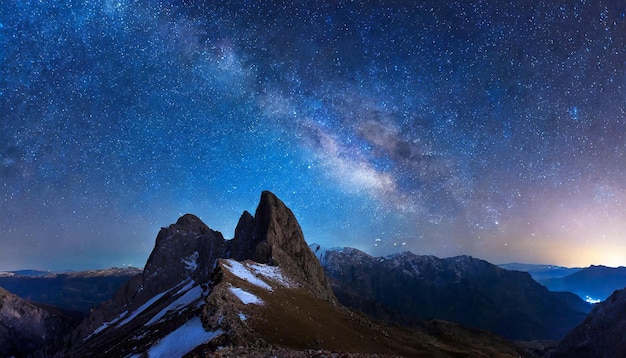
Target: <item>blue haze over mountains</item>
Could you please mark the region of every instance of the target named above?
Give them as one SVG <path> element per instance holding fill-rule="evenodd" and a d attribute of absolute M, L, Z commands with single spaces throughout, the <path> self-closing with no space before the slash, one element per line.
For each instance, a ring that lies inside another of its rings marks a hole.
<path fill-rule="evenodd" d="M 580 270 L 567 276 L 558 278 L 548 278 L 538 281 L 553 291 L 565 291 L 572 292 L 584 299 L 590 301 L 604 301 L 615 291 L 626 287 L 626 267 L 619 267 L 615 268 L 602 266 L 592 266 Z"/>

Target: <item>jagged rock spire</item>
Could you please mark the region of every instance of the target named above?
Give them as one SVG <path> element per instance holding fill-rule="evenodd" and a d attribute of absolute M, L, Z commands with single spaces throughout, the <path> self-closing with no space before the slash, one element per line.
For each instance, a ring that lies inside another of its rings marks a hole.
<path fill-rule="evenodd" d="M 244 211 L 240 218 L 235 230 L 230 252 L 230 258 L 240 261 L 247 259 L 251 259 L 254 254 L 255 249 L 259 241 L 255 239 L 255 219 L 248 211 Z"/>
<path fill-rule="evenodd" d="M 335 297 L 319 262 L 306 243 L 300 226 L 292 211 L 270 191 L 263 191 L 254 216 L 245 210 L 235 230 L 234 239 L 230 241 L 225 240 L 220 232 L 212 230 L 195 215 L 187 214 L 180 217 L 176 223 L 161 229 L 157 236 L 155 246 L 144 268 L 141 296 L 153 295 L 179 283 L 187 277 L 191 277 L 200 282 L 208 282 L 217 258 L 231 258 L 241 261 L 249 259 L 261 263 L 279 266 L 287 273 L 291 275 L 321 298 L 335 302 Z M 135 300 L 129 296 L 129 301 L 135 301 L 133 307 L 145 299 Z"/>
<path fill-rule="evenodd" d="M 220 232 L 212 230 L 197 217 L 190 214 L 182 215 L 176 223 L 161 229 L 157 236 L 155 246 L 147 261 L 143 273 L 130 280 L 117 291 L 112 300 L 93 312 L 79 327 L 69 339 L 75 342 L 81 342 L 77 346 L 81 352 L 98 352 L 97 342 L 104 342 L 106 337 L 90 340 L 88 345 L 83 343 L 85 338 L 107 322 L 112 321 L 128 312 L 132 312 L 159 295 L 167 292 L 176 285 L 193 280 L 194 284 L 209 287 L 218 284 L 215 280 L 216 266 L 219 258 L 232 258 L 239 261 L 250 260 L 277 266 L 293 281 L 316 297 L 337 305 L 337 301 L 331 287 L 317 258 L 306 244 L 301 228 L 291 210 L 272 193 L 264 191 L 254 217 L 248 212 L 244 212 L 235 231 L 234 240 L 225 240 Z"/>
<path fill-rule="evenodd" d="M 307 244 L 300 226 L 292 211 L 278 198 L 272 192 L 264 191 L 261 195 L 260 201 L 252 221 L 247 212 L 242 215 L 233 240 L 233 248 L 237 248 L 236 254 L 241 256 L 232 256 L 236 259 L 251 259 L 256 262 L 279 266 L 287 273 L 294 276 L 320 298 L 335 301 L 335 297 L 326 278 L 322 267 L 316 257 Z"/>

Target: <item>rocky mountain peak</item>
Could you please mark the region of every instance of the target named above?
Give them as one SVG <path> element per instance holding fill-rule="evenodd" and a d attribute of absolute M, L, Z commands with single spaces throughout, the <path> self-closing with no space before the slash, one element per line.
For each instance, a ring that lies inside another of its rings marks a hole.
<path fill-rule="evenodd" d="M 244 211 L 240 218 L 235 230 L 234 237 L 231 243 L 230 256 L 232 258 L 239 261 L 252 258 L 256 247 L 258 243 L 254 235 L 255 221 L 254 217 L 247 211 Z"/>
<path fill-rule="evenodd" d="M 296 280 L 302 282 L 319 297 L 335 302 L 334 294 L 326 278 L 322 267 L 314 254 L 305 242 L 303 233 L 299 224 L 293 213 L 282 201 L 269 191 L 263 191 L 254 216 L 246 211 L 241 217 L 235 231 L 235 236 L 232 242 L 230 257 L 236 260 L 244 260 L 249 259 L 259 263 L 279 266 L 289 275 L 293 275 Z"/>
<path fill-rule="evenodd" d="M 118 290 L 113 300 L 94 310 L 72 335 L 69 341 L 80 342 L 73 351 L 59 353 L 78 356 L 98 351 L 103 343 L 123 339 L 125 343 L 118 346 L 121 351 L 134 351 L 140 345 L 133 341 L 127 341 L 126 330 L 133 330 L 138 337 L 145 337 L 144 348 L 150 346 L 148 340 L 187 326 L 186 319 L 201 320 L 205 329 L 210 326 L 213 332 L 235 332 L 234 327 L 239 327 L 241 319 L 235 312 L 230 315 L 231 320 L 215 314 L 215 301 L 226 307 L 231 307 L 229 295 L 221 295 L 222 291 L 229 292 L 231 283 L 224 279 L 223 270 L 219 259 L 229 259 L 233 262 L 246 262 L 250 265 L 261 264 L 266 272 L 275 272 L 272 266 L 285 275 L 285 279 L 294 282 L 294 289 L 333 306 L 338 304 L 319 262 L 306 243 L 301 229 L 293 213 L 272 193 L 264 191 L 254 217 L 248 212 L 243 213 L 236 228 L 234 240 L 225 240 L 220 232 L 212 230 L 196 216 L 189 214 L 183 215 L 173 224 L 161 229 L 157 236 L 155 246 L 148 259 L 142 274 L 131 279 Z M 167 310 L 180 313 L 170 317 Z M 215 324 L 211 324 L 209 317 L 215 318 Z"/>
<path fill-rule="evenodd" d="M 298 281 L 302 282 L 320 298 L 335 301 L 331 287 L 325 276 L 324 271 L 317 258 L 307 244 L 300 226 L 292 211 L 279 199 L 272 192 L 264 191 L 261 196 L 260 202 L 256 210 L 254 218 L 254 227 L 252 231 L 252 240 L 255 244 L 254 252 L 251 259 L 256 262 L 279 266 Z"/>
<path fill-rule="evenodd" d="M 202 234 L 210 230 L 208 226 L 198 217 L 192 214 L 185 214 L 178 219 L 176 223 L 176 228 L 180 230 L 191 231 L 196 232 Z"/>
<path fill-rule="evenodd" d="M 261 196 L 260 202 L 255 213 L 255 223 L 253 236 L 256 243 L 256 247 L 252 259 L 257 262 L 264 263 L 275 264 L 275 250 L 280 250 L 286 253 L 293 253 L 300 256 L 301 247 L 304 242 L 304 237 L 298 222 L 290 209 L 286 207 L 284 203 L 273 194 L 265 190 Z"/>
<path fill-rule="evenodd" d="M 220 232 L 212 230 L 199 218 L 191 214 L 185 214 L 178 219 L 176 223 L 161 229 L 157 236 L 155 246 L 149 257 L 144 269 L 141 285 L 138 294 L 140 298 L 133 305 L 141 304 L 146 298 L 151 297 L 176 285 L 188 278 L 191 278 L 198 282 L 208 282 L 217 259 L 226 255 L 226 241 Z"/>

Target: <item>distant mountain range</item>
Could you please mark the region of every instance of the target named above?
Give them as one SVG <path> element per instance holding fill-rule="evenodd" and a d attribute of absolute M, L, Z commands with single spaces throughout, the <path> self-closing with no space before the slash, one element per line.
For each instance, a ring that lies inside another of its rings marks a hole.
<path fill-rule="evenodd" d="M 384 257 L 373 257 L 355 249 L 345 248 L 326 250 L 316 245 L 312 245 L 332 283 L 335 293 L 342 304 L 382 320 L 411 326 L 428 319 L 441 319 L 491 331 L 511 339 L 520 340 L 548 339 L 555 340 L 563 338 L 567 332 L 583 320 L 592 307 L 573 294 L 562 292 L 552 292 L 536 282 L 527 273 L 502 269 L 485 261 L 466 256 L 442 259 L 432 256 L 421 256 L 406 252 Z"/>
<path fill-rule="evenodd" d="M 565 277 L 544 279 L 538 281 L 553 291 L 566 291 L 574 293 L 586 300 L 592 302 L 605 301 L 614 291 L 626 288 L 626 267 L 620 267 L 614 268 L 603 266 L 592 266 L 582 269 Z"/>
<path fill-rule="evenodd" d="M 34 296 L 37 287 L 47 292 L 38 298 L 62 294 L 66 303 L 70 291 L 87 290 L 82 299 L 103 300 L 100 291 L 107 292 L 117 285 L 109 300 L 90 308 L 88 316 L 79 324 L 61 310 L 48 305 L 32 303 L 0 288 L 0 356 L 33 357 L 200 357 L 213 356 L 242 357 L 413 356 L 436 357 L 538 357 L 548 352 L 549 357 L 621 357 L 623 352 L 624 292 L 619 290 L 585 317 L 591 306 L 572 293 L 550 291 L 533 280 L 528 273 L 503 269 L 485 261 L 466 256 L 442 259 L 405 252 L 385 257 L 373 257 L 355 249 L 347 248 L 326 250 L 316 245 L 308 246 L 294 214 L 272 193 L 264 191 L 254 216 L 247 212 L 242 213 L 233 240 L 225 240 L 221 233 L 211 229 L 194 215 L 185 214 L 174 224 L 161 229 L 144 270 L 114 269 L 62 274 L 29 275 L 13 272 L 0 277 L 10 283 L 17 278 L 25 292 Z M 516 340 L 541 340 L 516 344 L 503 337 Z M 564 337 L 558 345 L 548 342 Z"/>
<path fill-rule="evenodd" d="M 49 271 L 35 270 L 25 269 L 27 270 L 7 271 L 0 271 L 0 277 L 9 276 L 20 276 L 35 277 L 44 276 L 52 273 L 54 272 Z"/>
<path fill-rule="evenodd" d="M 106 269 L 66 273 L 52 273 L 44 271 L 26 270 L 0 273 L 0 286 L 24 299 L 35 302 L 54 306 L 66 311 L 76 311 L 85 315 L 105 301 L 110 300 L 119 287 L 134 276 L 142 272 L 138 268 L 110 268 Z"/>
<path fill-rule="evenodd" d="M 582 269 L 580 268 L 571 268 L 553 265 L 530 264 L 518 263 L 511 263 L 507 264 L 502 264 L 497 266 L 509 270 L 527 272 L 531 275 L 533 279 L 539 282 L 543 280 L 554 278 L 561 278 L 570 275 Z"/>
<path fill-rule="evenodd" d="M 559 292 L 570 292 L 574 293 L 586 301 L 592 303 L 596 303 L 604 300 L 608 297 L 615 291 L 626 287 L 626 267 L 619 267 L 615 268 L 603 266 L 592 266 L 585 268 L 570 268 L 551 265 L 538 265 L 528 264 L 512 263 L 498 266 L 510 270 L 528 272 L 538 282 L 545 286 L 552 291 Z"/>

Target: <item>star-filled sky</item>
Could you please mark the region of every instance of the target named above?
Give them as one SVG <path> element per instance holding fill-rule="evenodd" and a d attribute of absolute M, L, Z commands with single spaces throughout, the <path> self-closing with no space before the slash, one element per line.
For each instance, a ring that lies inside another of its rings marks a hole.
<path fill-rule="evenodd" d="M 159 1 L 143 0 L 59 1 L 4 0 L 0 5 L 0 269 L 82 269 L 129 265 L 143 267 L 159 229 L 192 212 L 230 239 L 242 210 L 254 211 L 262 190 L 272 190 L 295 212 L 309 243 L 355 247 L 377 256 L 406 250 L 443 257 L 467 254 L 495 263 L 520 262 L 583 266 L 591 264 L 626 265 L 626 6 L 618 1 L 362 1 Z"/>

